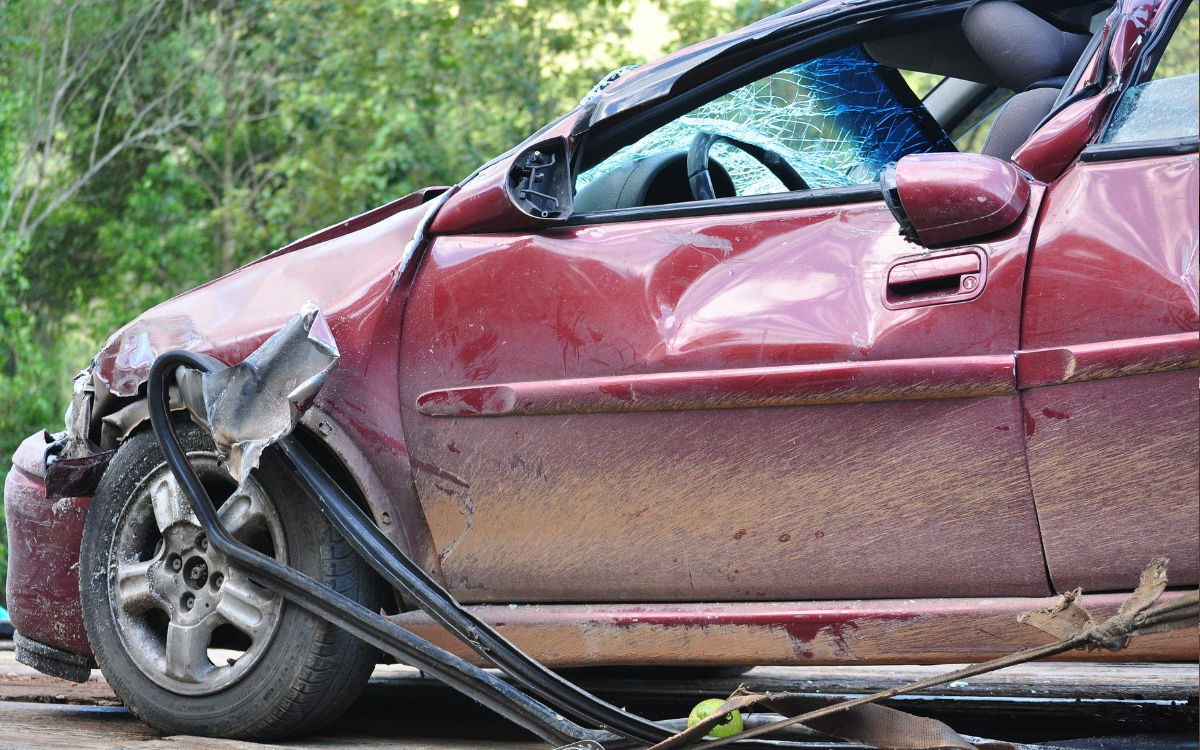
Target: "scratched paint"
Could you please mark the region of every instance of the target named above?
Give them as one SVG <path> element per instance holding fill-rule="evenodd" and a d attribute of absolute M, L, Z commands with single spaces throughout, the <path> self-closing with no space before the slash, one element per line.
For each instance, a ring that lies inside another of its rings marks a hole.
<path fill-rule="evenodd" d="M 401 350 L 403 419 L 419 496 L 448 585 L 462 601 L 723 601 L 895 595 L 1042 594 L 1048 591 L 1026 475 L 1013 368 L 1026 252 L 1041 188 L 1034 186 L 1032 208 L 1012 230 L 984 246 L 989 272 L 983 292 L 971 302 L 892 310 L 884 306 L 885 271 L 893 261 L 919 252 L 901 238 L 883 201 L 742 215 L 639 221 L 569 228 L 538 234 L 437 237 L 413 285 Z M 946 368 L 926 377 L 900 365 L 939 358 Z M 772 388 L 771 379 L 788 368 L 814 376 Z M 725 376 L 736 378 L 757 400 L 739 401 Z M 873 374 L 896 363 L 896 379 L 876 384 Z M 421 395 L 456 388 L 441 406 Z M 814 406 L 810 391 L 824 387 L 833 395 Z M 931 548 L 947 563 L 941 570 L 927 563 Z M 972 381 L 970 362 L 989 374 Z M 839 367 L 842 380 L 820 380 Z M 938 390 L 960 380 L 964 391 Z M 491 413 L 487 420 L 455 416 Z"/>
<path fill-rule="evenodd" d="M 1172 581 L 1195 582 L 1200 575 L 1195 531 L 1200 524 L 1200 447 L 1197 443 L 1200 415 L 1196 384 L 1200 321 L 1195 260 L 1200 240 L 1195 208 L 1200 199 L 1200 161 L 1195 154 L 1075 165 L 1048 190 L 1044 219 L 1031 260 L 1022 334 L 1022 349 L 1034 349 L 1027 384 L 1039 386 L 1023 392 L 1029 471 L 1044 540 L 1048 568 L 1056 589 L 1114 590 L 1129 584 L 1147 559 L 1162 553 L 1171 557 Z M 1171 529 L 1190 529 L 1190 534 L 1168 534 Z M 1019 355 L 1018 371 L 1028 355 Z"/>
<path fill-rule="evenodd" d="M 5 481 L 4 496 L 10 550 L 7 586 L 8 606 L 14 627 L 27 637 L 58 649 L 90 656 L 91 652 L 84 630 L 79 602 L 78 545 L 63 544 L 62 540 L 80 538 L 91 498 L 46 499 L 42 477 L 41 456 L 46 444 L 39 434 L 23 442 L 14 456 L 13 465 Z"/>
<path fill-rule="evenodd" d="M 470 607 L 473 613 L 550 666 L 564 667 L 594 664 L 743 666 L 762 663 L 810 665 L 858 663 L 895 664 L 977 662 L 1050 640 L 1045 634 L 1017 622 L 1018 613 L 1048 606 L 1055 600 L 1043 598 L 956 599 L 690 604 L 485 605 Z M 1067 660 L 1195 660 L 1198 654 L 1195 629 L 1140 637 L 1121 653 L 1075 651 L 1055 658 Z M 402 626 L 477 663 L 481 658 L 450 637 L 423 612 L 409 612 L 390 618 Z M 1124 595 L 1087 595 L 1087 607 L 1100 618 L 1114 614 Z M 1167 600 L 1179 594 L 1167 592 Z"/>
<path fill-rule="evenodd" d="M 1197 441 L 1200 428 L 1196 370 L 1185 370 L 1032 389 L 1023 394 L 1030 421 L 1028 444 L 1030 477 L 1037 504 L 1049 570 L 1056 589 L 1120 590 L 1136 580 L 1144 561 L 1161 554 L 1169 556 L 1171 580 L 1181 583 L 1195 582 L 1200 575 L 1195 529 L 1200 528 L 1200 445 Z M 1189 529 L 1191 534 L 1170 533 L 1176 529 Z"/>

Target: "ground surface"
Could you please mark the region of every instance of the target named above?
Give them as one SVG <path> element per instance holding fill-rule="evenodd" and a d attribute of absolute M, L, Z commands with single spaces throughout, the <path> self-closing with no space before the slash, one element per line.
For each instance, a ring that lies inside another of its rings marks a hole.
<path fill-rule="evenodd" d="M 11 647 L 0 646 L 0 748 L 48 748 L 244 750 L 277 747 L 302 748 L 380 748 L 494 750 L 546 746 L 478 706 L 408 668 L 387 665 L 377 668 L 367 692 L 338 725 L 318 736 L 270 745 L 182 736 L 164 736 L 138 721 L 122 707 L 97 669 L 86 683 L 76 684 L 48 677 L 16 662 Z M 1179 743 L 1155 744 L 1150 736 L 1170 733 L 1195 738 L 1197 716 L 1198 670 L 1195 665 L 1086 665 L 1044 664 L 1019 666 L 938 689 L 938 695 L 893 702 L 896 707 L 941 718 L 962 733 L 1023 741 L 1121 734 L 1134 742 L 1120 747 L 1179 747 Z M 726 695 L 740 683 L 763 689 L 790 689 L 829 695 L 859 694 L 941 672 L 936 667 L 853 667 L 845 668 L 759 668 L 739 677 L 704 677 L 675 669 L 639 673 L 617 670 L 571 674 L 608 699 L 654 717 L 682 716 L 701 698 Z"/>

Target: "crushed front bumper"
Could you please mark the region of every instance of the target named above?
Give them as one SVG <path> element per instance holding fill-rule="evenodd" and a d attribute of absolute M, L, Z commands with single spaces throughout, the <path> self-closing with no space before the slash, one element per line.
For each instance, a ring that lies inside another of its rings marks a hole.
<path fill-rule="evenodd" d="M 13 464 L 4 484 L 4 505 L 8 536 L 9 558 L 6 589 L 11 621 L 15 629 L 25 640 L 42 645 L 46 653 L 62 652 L 63 658 L 78 665 L 79 661 L 69 656 L 83 657 L 90 665 L 93 655 L 85 633 L 79 592 L 78 565 L 82 532 L 91 497 L 47 498 L 43 457 L 48 441 L 44 432 L 26 438 L 13 456 Z M 37 664 L 30 665 L 47 672 Z"/>

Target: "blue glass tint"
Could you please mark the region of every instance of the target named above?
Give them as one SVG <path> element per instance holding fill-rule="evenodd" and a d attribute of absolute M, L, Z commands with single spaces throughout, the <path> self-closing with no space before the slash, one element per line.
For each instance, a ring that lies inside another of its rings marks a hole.
<path fill-rule="evenodd" d="M 661 127 L 578 176 L 577 188 L 624 164 L 660 153 L 686 151 L 695 134 L 701 131 L 729 136 L 772 150 L 787 160 L 813 189 L 874 183 L 883 167 L 907 154 L 954 149 L 950 142 L 893 69 L 878 64 L 857 45 L 791 67 L 726 94 Z M 719 143 L 711 154 L 731 175 L 738 196 L 787 191 L 766 168 L 737 149 Z"/>

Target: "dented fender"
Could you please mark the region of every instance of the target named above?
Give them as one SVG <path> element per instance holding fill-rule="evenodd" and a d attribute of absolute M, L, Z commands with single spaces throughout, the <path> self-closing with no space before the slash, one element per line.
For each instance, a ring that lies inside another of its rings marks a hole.
<path fill-rule="evenodd" d="M 156 306 L 112 334 L 87 368 L 75 378 L 64 430 L 50 444 L 41 433 L 27 440 L 17 454 L 6 487 L 10 537 L 32 548 L 12 550 L 13 624 L 26 636 L 73 653 L 90 655 L 79 606 L 77 560 L 84 519 L 93 493 L 113 451 L 132 433 L 149 423 L 144 388 L 151 364 L 164 350 L 183 349 L 207 355 L 226 363 L 240 362 L 286 323 L 303 304 L 311 301 L 322 309 L 343 358 L 301 423 L 325 445 L 325 460 L 338 462 L 350 474 L 371 514 L 391 539 L 434 575 L 440 576 L 425 519 L 415 499 L 408 456 L 399 420 L 398 388 L 399 332 L 412 266 L 406 249 L 428 211 L 419 204 L 439 193 L 432 189 L 309 236 L 231 273 Z M 171 409 L 185 408 L 175 393 Z M 370 411 L 346 404 L 372 404 Z M 37 544 L 36 540 L 54 538 L 55 544 Z"/>

